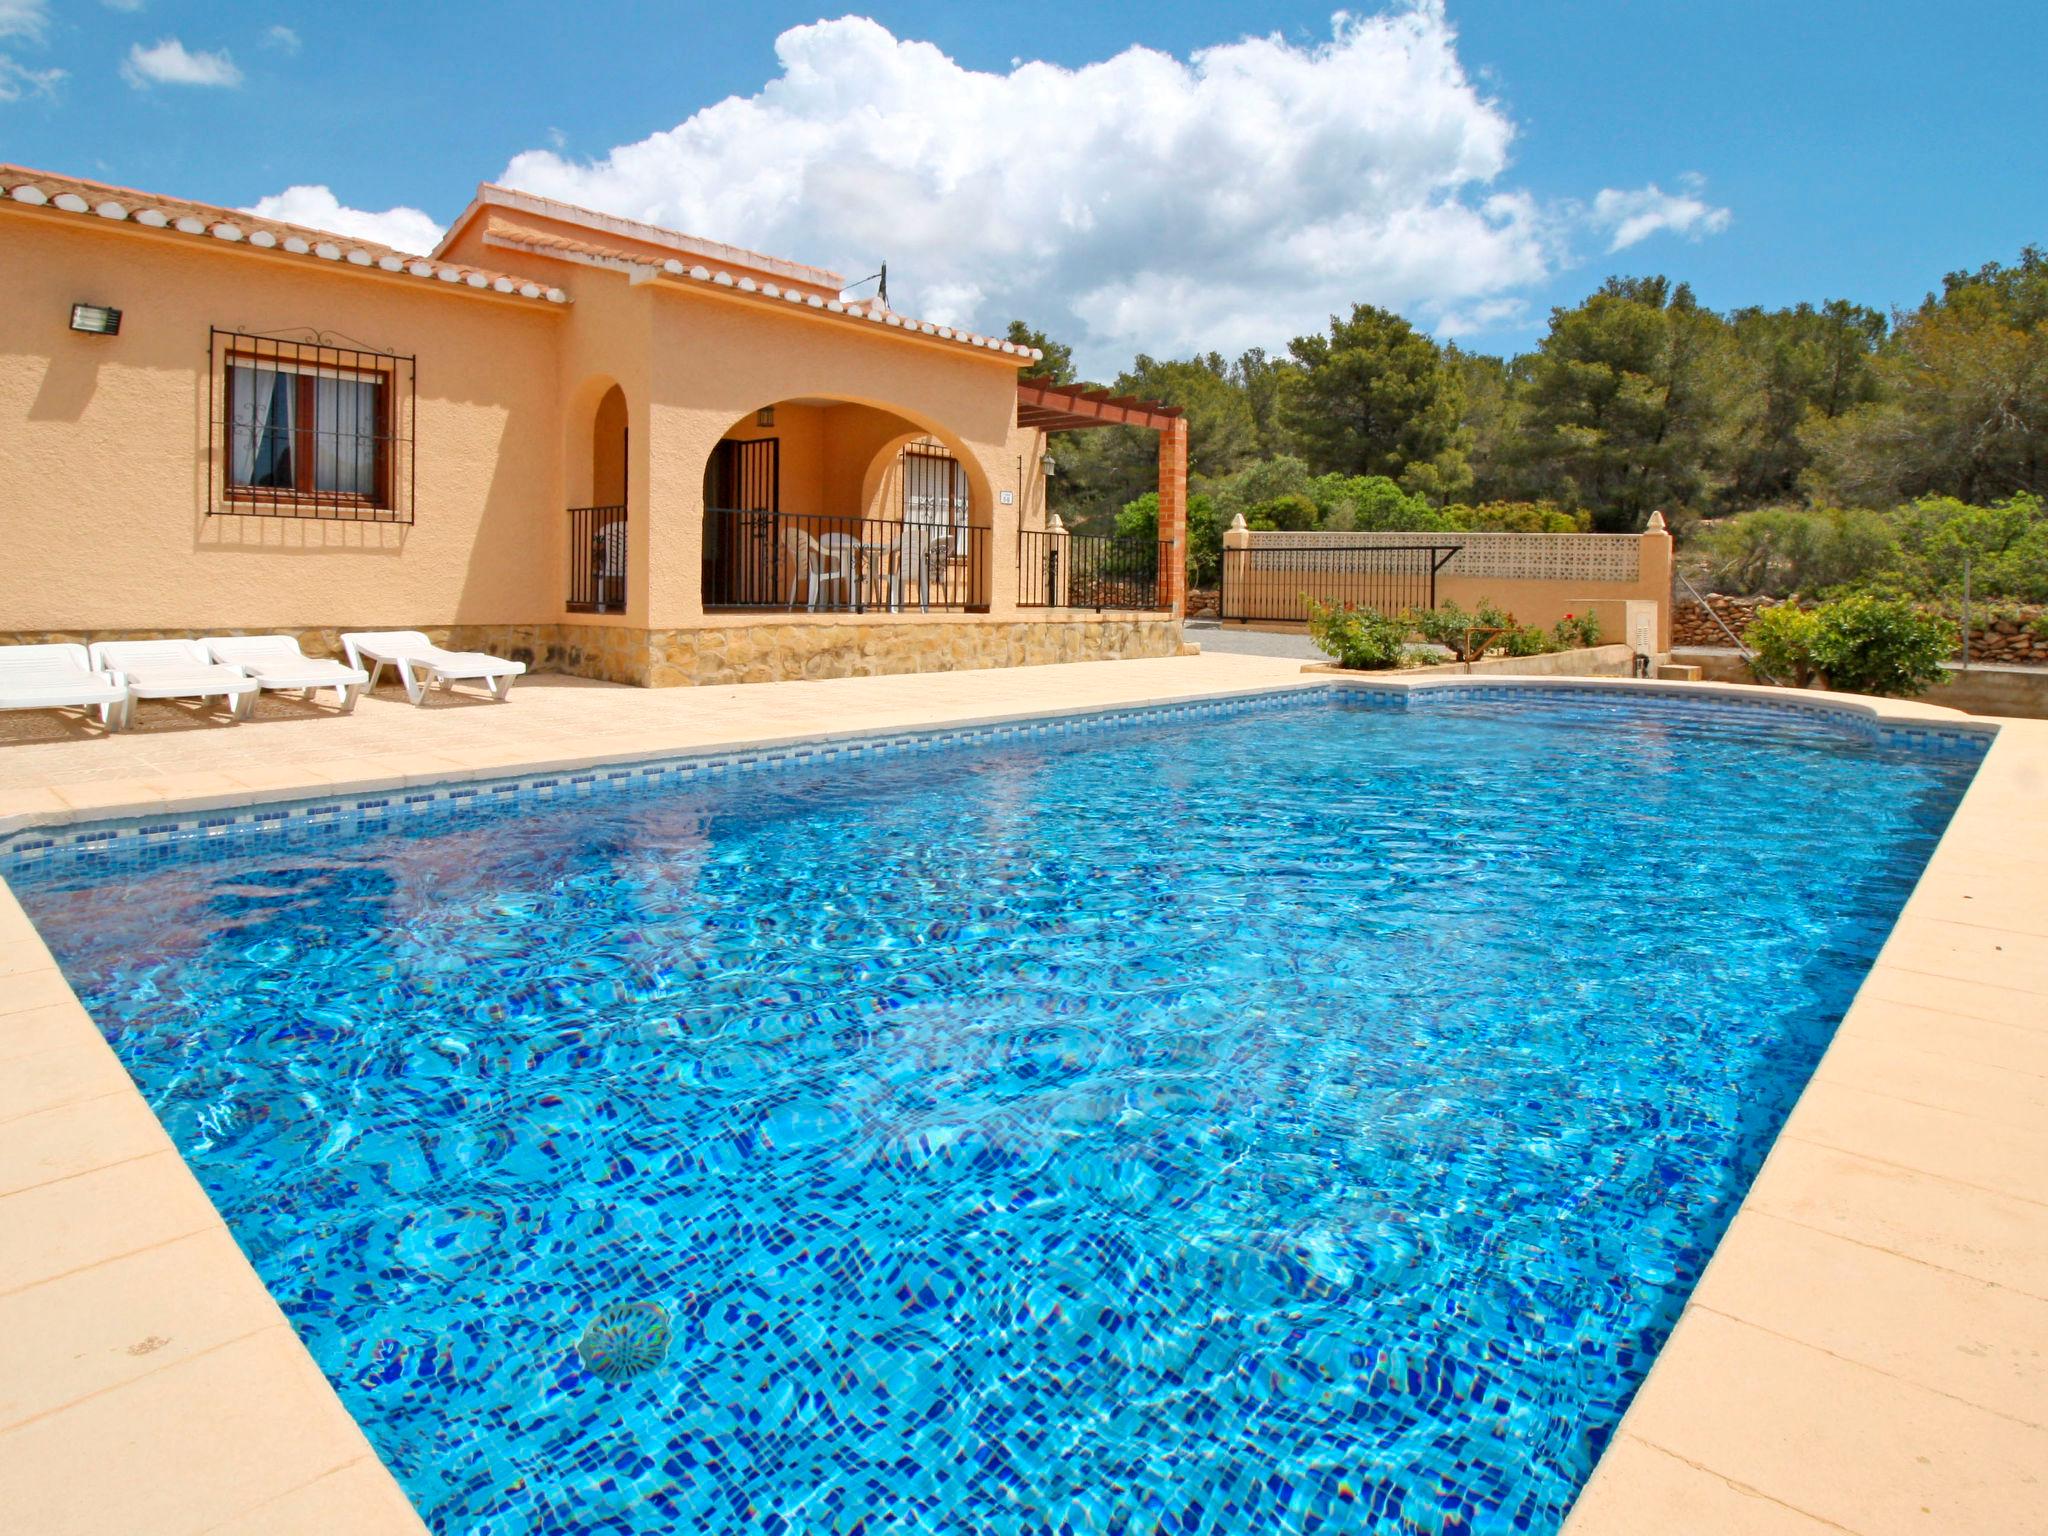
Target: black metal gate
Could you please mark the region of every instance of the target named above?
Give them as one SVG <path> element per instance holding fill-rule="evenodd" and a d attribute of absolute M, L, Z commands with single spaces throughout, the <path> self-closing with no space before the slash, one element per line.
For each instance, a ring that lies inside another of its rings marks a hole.
<path fill-rule="evenodd" d="M 779 500 L 779 438 L 722 440 L 714 450 L 706 466 L 702 601 L 707 606 L 765 606 L 774 603 L 779 574 L 776 547 Z"/>

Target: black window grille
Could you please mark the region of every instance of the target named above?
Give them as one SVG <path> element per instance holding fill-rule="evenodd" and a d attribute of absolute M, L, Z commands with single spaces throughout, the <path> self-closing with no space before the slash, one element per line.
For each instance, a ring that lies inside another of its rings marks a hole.
<path fill-rule="evenodd" d="M 210 334 L 209 510 L 210 514 L 411 524 L 414 520 L 414 430 L 416 423 L 416 359 L 314 335 L 311 340 L 213 329 Z"/>

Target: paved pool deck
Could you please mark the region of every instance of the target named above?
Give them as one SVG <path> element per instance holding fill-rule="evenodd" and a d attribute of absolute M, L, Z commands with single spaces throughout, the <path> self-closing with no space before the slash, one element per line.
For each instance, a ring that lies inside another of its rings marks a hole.
<path fill-rule="evenodd" d="M 2006 722 L 1873 970 L 1566 1527 L 1568 1536 L 2048 1533 L 2048 722 Z M 4 885 L 0 889 L 0 1526 L 51 1536 L 108 1532 L 418 1533 L 422 1524 L 305 1351 Z M 173 705 L 144 706 L 135 733 L 108 739 L 54 716 L 0 716 L 0 829 L 502 775 L 832 734 L 894 731 L 1328 683 L 1287 657 L 1211 656 L 661 692 L 531 678 L 503 706 L 440 695 L 417 711 L 388 690 L 347 716 L 276 698 L 240 727 Z M 1950 711 L 1859 699 L 1848 704 L 1896 718 L 1956 722 Z M 1768 691 L 1664 684 L 1704 694 Z"/>

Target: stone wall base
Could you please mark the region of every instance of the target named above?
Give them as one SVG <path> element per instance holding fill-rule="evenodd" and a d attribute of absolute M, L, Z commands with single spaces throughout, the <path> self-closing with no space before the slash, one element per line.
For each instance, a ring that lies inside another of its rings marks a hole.
<path fill-rule="evenodd" d="M 424 626 L 431 640 L 453 649 L 484 651 L 525 661 L 531 670 L 653 687 L 730 684 L 1174 656 L 1181 652 L 1181 623 L 1168 617 L 1085 618 L 1018 621 L 971 618 L 909 622 L 763 623 L 660 630 L 573 624 Z M 0 632 L 0 644 L 175 638 L 241 632 L 219 627 L 208 631 L 166 630 Z M 340 628 L 324 627 L 292 631 L 309 655 L 341 656 Z"/>

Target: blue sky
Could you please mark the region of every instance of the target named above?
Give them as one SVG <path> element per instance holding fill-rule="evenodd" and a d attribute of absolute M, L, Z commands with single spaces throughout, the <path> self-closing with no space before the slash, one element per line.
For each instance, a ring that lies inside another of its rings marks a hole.
<path fill-rule="evenodd" d="M 227 0 L 0 0 L 0 157 L 159 191 L 334 223 L 416 244 L 457 213 L 477 180 L 507 175 L 540 190 L 861 274 L 888 256 L 897 306 L 939 319 L 993 326 L 1017 312 L 1079 342 L 1092 372 L 1109 373 L 1132 353 L 1274 345 L 1351 299 L 1385 303 L 1468 345 L 1507 351 L 1533 342 L 1551 304 L 1575 300 L 1611 271 L 1670 271 L 1718 307 L 1843 296 L 1882 305 L 1913 303 L 1946 269 L 2004 257 L 2048 235 L 2048 124 L 2033 83 L 2048 31 L 2039 5 L 1529 3 L 1455 0 L 1333 18 L 1328 4 L 879 4 L 856 7 L 386 3 L 315 7 Z"/>

